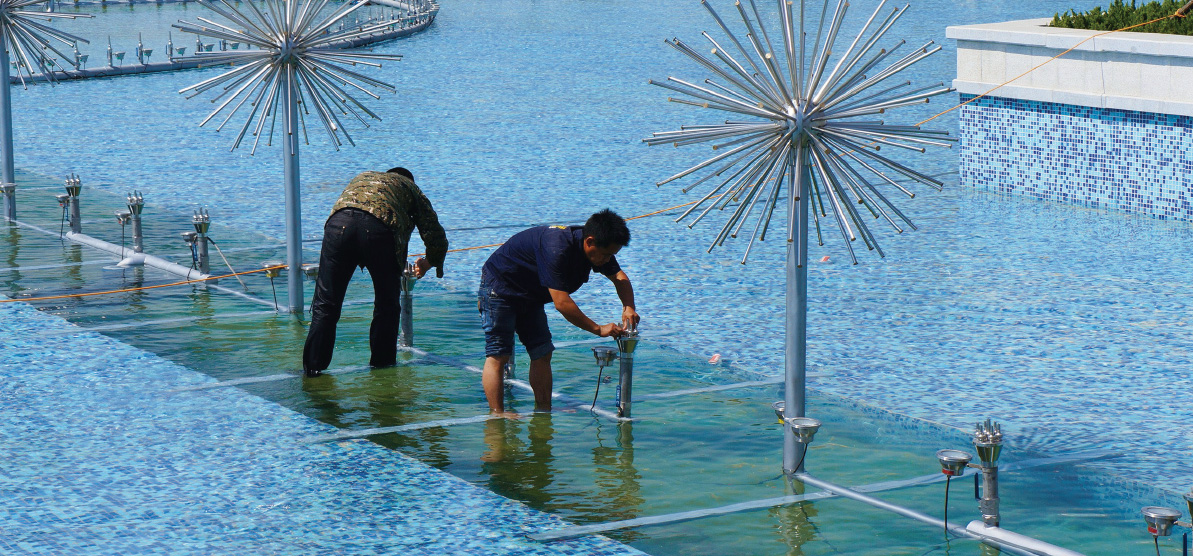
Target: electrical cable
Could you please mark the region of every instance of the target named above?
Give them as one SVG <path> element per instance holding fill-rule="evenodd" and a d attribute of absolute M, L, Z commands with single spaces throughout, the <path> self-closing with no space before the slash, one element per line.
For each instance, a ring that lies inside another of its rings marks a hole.
<path fill-rule="evenodd" d="M 599 391 L 602 381 L 603 370 L 603 366 L 599 367 L 598 378 L 595 391 L 593 401 L 590 408 L 590 412 L 595 409 L 595 404 L 599 395 Z"/>
<path fill-rule="evenodd" d="M 66 220 L 67 214 L 67 205 L 63 204 L 62 207 L 62 216 L 60 222 L 60 236 L 64 236 L 64 225 Z"/>
<path fill-rule="evenodd" d="M 948 530 L 948 522 L 947 518 L 948 512 L 948 507 L 949 491 L 951 483 L 951 475 L 946 476 L 946 488 L 945 492 L 943 517 L 945 537 L 946 541 L 949 539 Z"/>
<path fill-rule="evenodd" d="M 220 248 L 213 238 L 209 237 L 207 239 L 215 246 L 217 251 L 225 263 L 229 270 L 235 276 L 236 271 L 233 269 Z M 243 289 L 247 292 L 249 291 L 246 284 L 236 275 L 237 280 L 241 283 Z M 275 303 L 276 306 L 276 300 Z"/>

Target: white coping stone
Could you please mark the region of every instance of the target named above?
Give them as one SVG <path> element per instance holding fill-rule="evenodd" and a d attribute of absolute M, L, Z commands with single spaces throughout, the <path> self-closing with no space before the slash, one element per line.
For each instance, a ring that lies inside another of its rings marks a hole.
<path fill-rule="evenodd" d="M 995 90 L 994 96 L 1098 107 L 1193 116 L 1193 45 L 1193 36 L 1122 32 L 1098 36 L 1105 32 L 1048 27 L 1050 17 L 997 23 L 947 27 L 945 36 L 957 40 L 958 69 L 954 87 L 961 93 L 981 95 L 1011 79 L 1016 80 Z M 1073 51 L 1021 76 L 1026 71 L 1073 47 Z"/>

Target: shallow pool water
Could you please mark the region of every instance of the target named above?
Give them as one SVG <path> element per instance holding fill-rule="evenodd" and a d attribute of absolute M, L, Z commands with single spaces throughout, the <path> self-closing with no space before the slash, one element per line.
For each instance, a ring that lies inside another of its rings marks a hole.
<path fill-rule="evenodd" d="M 1125 521 L 1138 500 L 1108 486 L 1125 477 L 1168 492 L 1151 502 L 1175 505 L 1193 476 L 1171 453 L 1187 453 L 1193 440 L 1171 429 L 1193 400 L 1180 386 L 1191 349 L 1186 330 L 1191 263 L 1188 225 L 1000 196 L 956 188 L 954 153 L 938 150 L 914 161 L 946 182 L 944 193 L 923 190 L 898 204 L 921 228 L 913 233 L 879 235 L 888 258 L 862 254 L 854 267 L 834 234 L 812 252 L 809 273 L 809 364 L 821 408 L 849 424 L 858 404 L 955 430 L 990 416 L 1004 423 L 1016 447 L 1034 453 L 1101 447 L 1124 456 L 1082 467 L 1097 470 L 1099 489 L 1048 495 L 1024 488 L 1055 514 L 1104 514 L 1124 529 L 1107 544 L 1134 539 Z M 400 90 L 374 104 L 384 120 L 367 130 L 353 128 L 359 147 L 333 151 L 316 136 L 302 150 L 304 235 L 315 240 L 329 208 L 346 180 L 357 171 L 407 165 L 436 205 L 454 247 L 494 243 L 530 224 L 578 222 L 607 205 L 629 217 L 695 199 L 653 184 L 706 154 L 697 150 L 644 147 L 641 137 L 700 119 L 700 114 L 666 103 L 666 91 L 646 85 L 647 78 L 703 75 L 661 41 L 676 35 L 694 43 L 713 24 L 697 3 L 677 2 L 499 2 L 445 4 L 434 26 L 425 33 L 378 47 L 406 57 L 375 72 Z M 145 191 L 155 250 L 187 256 L 176 239 L 193 207 L 208 205 L 214 220 L 212 235 L 232 246 L 276 245 L 282 231 L 279 151 L 227 153 L 231 136 L 196 127 L 211 105 L 175 92 L 218 72 L 211 69 L 34 87 L 14 95 L 17 166 L 37 188 L 73 170 L 85 179 L 85 231 L 118 242 L 119 230 L 107 215 L 120 206 L 112 196 L 134 188 Z M 780 245 L 756 246 L 749 265 L 739 265 L 744 243 L 705 253 L 714 226 L 681 227 L 664 215 L 633 221 L 634 242 L 619 257 L 635 282 L 645 332 L 669 362 L 662 387 L 779 376 L 782 363 L 783 266 Z M 55 313 L 224 380 L 297 368 L 304 328 L 288 317 L 261 315 L 179 321 L 175 319 L 269 310 L 198 290 L 46 304 Z M 246 389 L 341 426 L 406 423 L 452 415 L 457 404 L 480 411 L 475 377 L 445 370 L 340 377 L 301 389 L 296 382 Z M 445 279 L 420 286 L 419 334 L 435 351 L 479 362 L 472 293 L 486 250 L 451 255 Z M 910 72 L 918 82 L 948 81 L 954 74 L 953 46 L 943 39 L 945 25 L 1046 16 L 1075 6 L 1060 1 L 975 3 L 930 1 L 915 5 L 893 34 L 911 42 L 942 41 L 946 49 Z M 501 462 L 478 463 L 483 425 L 451 429 L 441 445 L 433 433 L 377 439 L 468 478 L 501 475 Z M 1 274 L 7 294 L 96 288 L 167 277 L 105 270 L 99 264 Z M 566 467 L 584 472 L 598 456 L 563 455 L 592 451 L 593 440 L 553 415 L 549 442 L 530 442 L 532 422 L 498 433 L 520 439 L 515 458 L 581 458 Z M 514 472 L 516 487 L 484 479 L 496 489 L 584 522 L 618 518 L 595 487 L 577 489 L 565 504 L 523 483 L 534 482 Z M 8 267 L 101 259 L 98 254 L 23 231 L 0 248 Z M 177 18 L 193 19 L 197 5 L 109 7 L 98 20 L 129 40 L 137 29 L 158 29 Z M 58 223 L 50 192 L 30 188 L 19 193 L 21 211 L 43 227 Z M 598 318 L 613 318 L 612 288 L 594 282 L 577 299 Z M 567 358 L 576 397 L 592 395 L 586 346 Z M 634 460 L 656 458 L 663 431 L 635 425 Z M 365 363 L 364 339 L 345 334 L 334 366 Z M 666 528 L 697 552 L 716 526 Z M 906 449 L 921 461 L 898 476 L 931 472 L 934 443 Z M 275 247 L 229 256 L 243 268 L 282 255 Z M 668 497 L 648 490 L 640 512 L 672 511 Z M 369 307 L 349 309 L 344 326 L 367 327 Z M 748 405 L 763 417 L 772 392 L 756 392 Z M 762 453 L 756 477 L 775 472 L 774 453 Z M 912 122 L 945 107 L 935 103 L 900 116 Z M 257 296 L 271 300 L 268 282 L 257 276 L 249 285 Z M 1085 518 L 1058 518 L 1079 537 Z M 651 481 L 664 482 L 668 466 L 654 461 Z M 565 339 L 582 340 L 557 319 L 552 326 Z M 935 121 L 938 128 L 956 129 L 952 114 Z M 650 553 L 672 542 L 640 540 Z M 613 471 L 591 484 L 624 480 Z M 698 401 L 675 410 L 700 414 Z M 727 363 L 702 363 L 717 352 Z M 367 287 L 349 296 L 367 300 Z"/>

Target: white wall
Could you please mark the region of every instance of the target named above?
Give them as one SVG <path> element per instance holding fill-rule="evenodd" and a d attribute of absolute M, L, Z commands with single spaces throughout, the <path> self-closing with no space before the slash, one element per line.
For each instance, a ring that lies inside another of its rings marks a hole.
<path fill-rule="evenodd" d="M 1116 109 L 1193 116 L 1193 37 L 1147 33 L 1119 32 L 1094 38 L 1061 57 L 990 93 L 994 96 Z M 1049 18 L 988 24 L 947 27 L 947 37 L 957 40 L 958 72 L 953 86 L 962 94 L 983 94 L 1073 46 L 1082 40 L 1103 32 L 1048 27 Z"/>

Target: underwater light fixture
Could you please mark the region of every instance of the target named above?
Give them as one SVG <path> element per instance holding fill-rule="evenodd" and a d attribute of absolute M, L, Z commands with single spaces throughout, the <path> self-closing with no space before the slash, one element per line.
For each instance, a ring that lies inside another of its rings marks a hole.
<path fill-rule="evenodd" d="M 602 369 L 610 364 L 612 360 L 616 357 L 618 352 L 617 350 L 607 346 L 594 346 L 592 349 L 594 357 L 599 368 Z"/>
<path fill-rule="evenodd" d="M 821 426 L 821 422 L 815 419 L 806 417 L 793 417 L 785 420 L 791 431 L 797 443 L 804 444 L 810 444 Z"/>
<path fill-rule="evenodd" d="M 401 56 L 343 49 L 341 45 L 383 29 L 383 24 L 362 25 L 345 30 L 333 30 L 337 23 L 368 4 L 368 0 L 352 0 L 325 12 L 327 0 L 247 0 L 236 5 L 225 1 L 197 0 L 225 21 L 219 22 L 200 16 L 197 22 L 180 21 L 172 27 L 197 35 L 194 59 L 206 65 L 232 64 L 232 69 L 179 91 L 191 98 L 213 91 L 216 108 L 199 124 L 204 127 L 218 116 L 222 116 L 215 129 L 221 129 L 243 109 L 248 114 L 232 142 L 233 151 L 251 133 L 253 154 L 264 136 L 266 145 L 271 145 L 280 118 L 282 126 L 278 137 L 283 144 L 286 199 L 286 222 L 289 310 L 296 313 L 303 311 L 302 263 L 298 152 L 300 139 L 308 144 L 306 118 L 313 113 L 334 147 L 354 143 L 341 118 L 352 118 L 368 128 L 366 118 L 381 119 L 353 95 L 363 94 L 380 99 L 370 88 L 396 92 L 393 86 L 358 72 L 359 67 L 380 67 L 382 61 L 397 61 Z M 256 49 L 212 51 L 204 44 L 202 39 L 234 41 Z"/>
<path fill-rule="evenodd" d="M 1141 511 L 1148 526 L 1148 531 L 1154 536 L 1170 536 L 1174 525 L 1181 516 L 1181 512 L 1171 508 L 1156 506 L 1143 507 Z"/>
<path fill-rule="evenodd" d="M 940 82 L 920 87 L 895 76 L 942 49 L 931 41 L 909 51 L 904 40 L 883 47 L 878 44 L 910 6 L 887 8 L 882 0 L 862 26 L 843 25 L 850 3 L 845 0 L 826 0 L 812 9 L 808 0 L 774 0 L 769 3 L 778 25 L 766 24 L 755 0 L 739 0 L 731 4 L 739 23 L 722 17 L 708 0 L 700 0 L 722 35 L 702 34 L 709 44 L 705 49 L 676 38 L 663 41 L 697 64 L 708 77 L 703 79 L 668 78 L 648 82 L 677 94 L 667 101 L 695 107 L 714 119 L 653 134 L 642 140 L 650 146 L 710 144 L 714 155 L 661 181 L 657 186 L 685 179 L 684 193 L 703 186 L 704 194 L 675 220 L 693 226 L 712 213 L 727 215 L 708 252 L 745 232 L 750 238 L 740 262 L 746 263 L 755 241 L 765 241 L 776 210 L 786 222 L 787 291 L 785 394 L 787 422 L 805 412 L 808 227 L 814 224 L 818 243 L 824 245 L 820 222 L 833 220 L 855 265 L 857 261 L 852 244 L 859 236 L 866 248 L 884 256 L 866 220 L 884 220 L 896 233 L 915 226 L 879 188 L 913 197 L 914 193 L 899 181 L 908 180 L 940 189 L 943 183 L 880 152 L 885 147 L 922 153 L 927 146 L 951 147 L 950 134 L 913 125 L 887 123 L 885 114 L 891 110 L 927 103 L 931 98 L 954 90 Z M 784 436 L 784 472 L 796 472 L 797 449 L 791 433 Z M 845 28 L 859 28 L 854 38 L 842 35 Z"/>
<path fill-rule="evenodd" d="M 935 454 L 941 466 L 942 473 L 950 477 L 962 475 L 973 456 L 966 452 L 960 450 L 948 449 L 942 449 Z"/>

